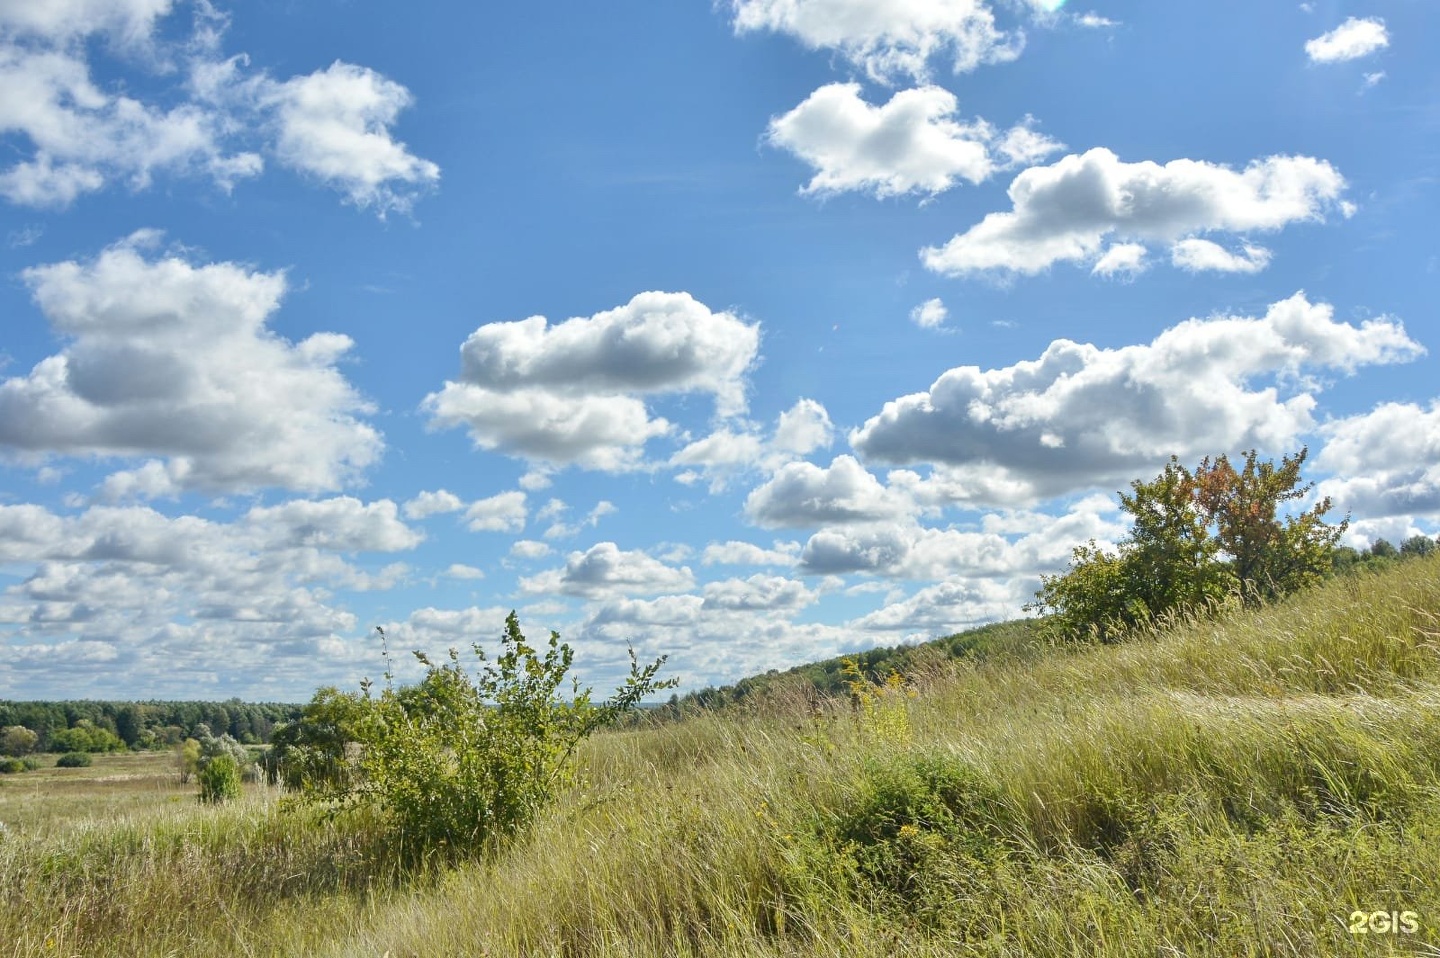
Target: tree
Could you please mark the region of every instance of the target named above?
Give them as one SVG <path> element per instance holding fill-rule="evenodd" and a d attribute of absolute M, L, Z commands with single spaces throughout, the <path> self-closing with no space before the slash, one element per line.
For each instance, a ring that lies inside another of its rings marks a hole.
<path fill-rule="evenodd" d="M 0 754 L 17 757 L 27 755 L 36 748 L 40 739 L 37 733 L 23 726 L 6 726 L 0 733 Z"/>
<path fill-rule="evenodd" d="M 1284 456 L 1278 468 L 1272 461 L 1261 462 L 1255 449 L 1244 453 L 1244 467 L 1237 471 L 1223 454 L 1213 461 L 1207 457 L 1196 471 L 1197 501 L 1221 551 L 1229 556 L 1231 570 L 1248 605 L 1276 598 L 1320 581 L 1333 566 L 1333 549 L 1348 525 L 1348 518 L 1335 527 L 1322 520 L 1333 504 L 1328 496 L 1300 514 L 1279 517 L 1280 504 L 1303 499 L 1313 490 L 1314 483 L 1302 484 L 1300 472 L 1309 452 L 1303 447 L 1295 456 Z"/>
<path fill-rule="evenodd" d="M 176 746 L 176 763 L 182 785 L 188 783 L 192 775 L 198 771 L 201 754 L 200 742 L 192 738 L 188 738 L 183 742 Z"/>
<path fill-rule="evenodd" d="M 472 646 L 481 668 L 474 676 L 462 666 L 453 648 L 447 663 L 435 664 L 422 653 L 414 653 L 428 671 L 417 685 L 392 688 L 388 667 L 386 688 L 376 696 L 367 680 L 356 695 L 323 688 L 306 713 L 337 720 L 332 728 L 294 736 L 297 741 L 332 741 L 335 732 L 354 736 L 354 742 L 325 747 L 324 756 L 345 763 L 343 773 L 302 778 L 302 796 L 338 808 L 363 805 L 379 809 L 395 828 L 400 844 L 410 853 L 475 851 L 493 840 L 516 834 L 570 782 L 575 749 L 584 737 L 634 708 L 643 697 L 676 682 L 654 680 L 665 657 L 642 669 L 631 652 L 631 675 L 610 701 L 593 705 L 590 690 L 573 683 L 570 702 L 558 695 L 573 660 L 573 651 L 553 631 L 544 652 L 528 644 L 513 611 L 507 618 L 499 655 L 492 664 L 479 644 Z"/>
<path fill-rule="evenodd" d="M 1121 509 L 1133 518 L 1132 528 L 1113 554 L 1100 549 L 1093 541 L 1074 550 L 1070 569 L 1061 576 L 1044 576 L 1036 601 L 1026 606 L 1047 616 L 1046 631 L 1065 637 L 1092 636 L 1106 642 L 1166 614 L 1200 609 L 1238 591 L 1251 604 L 1291 593 L 1331 573 L 1337 562 L 1336 543 L 1349 521 L 1331 527 L 1322 521 L 1331 504 L 1328 498 L 1297 514 L 1281 516 L 1281 504 L 1306 497 L 1314 485 L 1301 485 L 1300 472 L 1308 451 L 1284 457 L 1280 465 L 1260 461 L 1254 449 L 1244 454 L 1244 467 L 1237 471 L 1225 456 L 1204 459 L 1193 473 L 1173 458 L 1152 482 L 1132 481 L 1130 494 L 1119 494 Z"/>
<path fill-rule="evenodd" d="M 1405 539 L 1400 548 L 1401 556 L 1412 557 L 1427 557 L 1437 549 L 1436 541 L 1422 535 L 1416 535 Z"/>
<path fill-rule="evenodd" d="M 198 773 L 200 789 L 199 797 L 202 802 L 217 804 L 241 796 L 241 768 L 230 754 L 220 754 L 211 759 Z"/>

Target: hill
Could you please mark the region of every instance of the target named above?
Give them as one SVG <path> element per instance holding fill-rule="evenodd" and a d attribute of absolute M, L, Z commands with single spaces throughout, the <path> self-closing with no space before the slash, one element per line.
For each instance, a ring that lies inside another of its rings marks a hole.
<path fill-rule="evenodd" d="M 1293 956 L 1434 953 L 1440 946 L 1440 556 L 1332 581 L 1272 606 L 1186 622 L 1114 645 L 1035 649 L 1031 654 L 948 657 L 913 690 L 872 684 L 857 700 L 794 701 L 795 709 L 727 709 L 597 736 L 583 745 L 584 782 L 526 836 L 481 862 L 402 869 L 361 820 L 308 818 L 257 787 L 245 803 L 216 811 L 193 805 L 107 818 L 103 810 L 0 841 L 0 936 L 16 954 L 43 954 L 47 934 L 74 954 L 542 956 L 577 958 L 688 956 Z"/>

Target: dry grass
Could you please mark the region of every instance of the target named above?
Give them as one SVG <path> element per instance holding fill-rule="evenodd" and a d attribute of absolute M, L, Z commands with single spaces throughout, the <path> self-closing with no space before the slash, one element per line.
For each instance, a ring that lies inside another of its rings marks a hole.
<path fill-rule="evenodd" d="M 1273 608 L 1184 624 L 1119 646 L 1065 650 L 1023 662 L 964 664 L 929 679 L 896 721 L 856 720 L 843 705 L 816 719 L 805 703 L 602 735 L 584 747 L 584 781 L 525 840 L 484 861 L 421 876 L 403 872 L 374 839 L 373 823 L 286 812 L 263 790 L 219 811 L 193 804 L 148 756 L 102 758 L 90 769 L 12 776 L 0 784 L 0 818 L 26 823 L 0 845 L 0 955 L 564 956 L 571 958 L 702 956 L 1270 956 L 1440 954 L 1440 559 L 1326 587 Z M 1421 928 L 1412 935 L 1350 934 L 1352 911 L 1414 910 Z"/>

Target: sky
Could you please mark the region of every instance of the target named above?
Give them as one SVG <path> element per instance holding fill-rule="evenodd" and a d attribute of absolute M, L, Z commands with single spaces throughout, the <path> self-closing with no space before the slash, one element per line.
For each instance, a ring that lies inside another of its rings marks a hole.
<path fill-rule="evenodd" d="M 0 697 L 306 701 L 317 687 L 383 673 L 379 625 L 403 679 L 418 674 L 404 650 L 494 645 L 512 609 L 533 640 L 555 630 L 576 649 L 576 673 L 603 694 L 625 675 L 630 647 L 691 689 L 879 645 L 891 647 L 1021 615 L 1043 575 L 1063 572 L 1075 545 L 1125 536 L 1115 492 L 1179 459 L 1298 452 L 1353 546 L 1440 532 L 1440 231 L 1440 7 L 1429 0 L 1161 3 L 1127 0 L 623 0 L 510 5 L 358 0 L 0 0 Z"/>

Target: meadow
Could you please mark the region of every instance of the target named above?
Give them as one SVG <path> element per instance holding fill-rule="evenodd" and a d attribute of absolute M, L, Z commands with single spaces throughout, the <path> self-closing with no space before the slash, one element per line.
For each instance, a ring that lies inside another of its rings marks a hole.
<path fill-rule="evenodd" d="M 279 790 L 252 782 L 239 802 L 202 807 L 165 753 L 100 755 L 89 769 L 43 769 L 0 779 L 0 956 L 565 956 L 571 958 L 702 956 L 1189 956 L 1440 955 L 1440 556 L 1346 577 L 1262 609 L 1233 608 L 1210 620 L 1182 619 L 1113 645 L 1066 646 L 957 662 L 915 656 L 904 682 L 867 682 L 858 695 L 818 701 L 783 685 L 741 707 L 597 734 L 581 746 L 581 781 L 525 835 L 480 860 L 400 861 L 373 820 L 294 806 Z"/>

